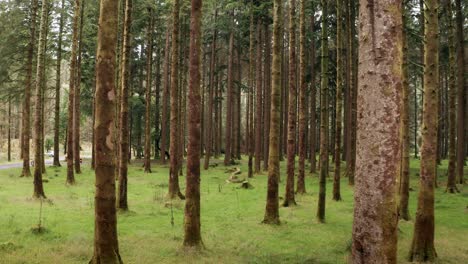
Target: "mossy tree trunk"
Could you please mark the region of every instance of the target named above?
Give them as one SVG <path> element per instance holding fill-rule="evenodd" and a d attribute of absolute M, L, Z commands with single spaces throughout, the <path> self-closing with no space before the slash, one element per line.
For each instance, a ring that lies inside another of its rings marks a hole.
<path fill-rule="evenodd" d="M 434 261 L 436 257 L 436 253 L 434 245 L 434 231 L 435 227 L 434 216 L 434 192 L 436 172 L 436 162 L 437 130 L 438 116 L 433 113 L 433 109 L 437 109 L 439 80 L 438 74 L 439 60 L 438 56 L 439 40 L 438 15 L 439 1 L 435 0 L 425 0 L 424 16 L 426 22 L 424 32 L 424 66 L 423 109 L 422 137 L 421 156 L 420 179 L 418 199 L 413 240 L 409 256 L 409 261 L 422 262 L 430 262 Z"/>
<path fill-rule="evenodd" d="M 397 175 L 400 162 L 400 113 L 401 95 L 403 83 L 402 64 L 402 0 L 383 0 L 378 2 L 372 1 L 368 5 L 361 1 L 360 9 L 359 48 L 359 68 L 358 72 L 359 80 L 357 104 L 357 147 L 355 200 L 352 248 L 352 263 L 397 263 L 397 225 L 398 221 L 397 212 Z"/>
<path fill-rule="evenodd" d="M 184 246 L 189 247 L 202 247 L 200 216 L 200 145 L 201 131 L 200 127 L 201 121 L 201 113 L 200 76 L 200 59 L 202 36 L 201 37 L 202 9 L 202 0 L 192 0 L 191 10 L 190 33 L 190 73 L 188 101 L 189 112 L 188 113 L 188 138 L 186 187 L 186 196 L 184 226 L 185 233 L 184 240 Z"/>
<path fill-rule="evenodd" d="M 108 0 L 101 0 L 100 5 L 100 11 L 98 37 L 98 43 L 96 69 L 96 91 L 95 95 L 96 103 L 95 139 L 96 147 L 95 190 L 95 221 L 94 244 L 94 253 L 92 258 L 89 263 L 94 264 L 106 263 L 111 264 L 119 264 L 123 263 L 119 253 L 117 230 L 116 201 L 115 190 L 115 147 L 113 139 L 113 135 L 116 97 L 115 84 L 116 51 L 117 33 L 118 1 Z"/>

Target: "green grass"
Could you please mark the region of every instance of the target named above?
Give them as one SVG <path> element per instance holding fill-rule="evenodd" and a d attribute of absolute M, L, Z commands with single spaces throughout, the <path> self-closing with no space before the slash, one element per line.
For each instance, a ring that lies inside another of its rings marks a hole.
<path fill-rule="evenodd" d="M 266 194 L 266 172 L 249 181 L 255 188 L 250 190 L 238 189 L 238 184 L 227 184 L 225 180 L 230 176 L 223 165 L 202 172 L 201 190 L 202 194 L 202 235 L 206 250 L 201 253 L 185 252 L 181 247 L 183 236 L 183 202 L 173 203 L 174 226 L 171 226 L 171 208 L 166 206 L 164 198 L 167 190 L 168 167 L 153 164 L 154 174 L 144 174 L 141 167 L 133 165 L 129 174 L 129 213 L 119 214 L 118 225 L 121 256 L 126 263 L 325 263 L 346 263 L 351 237 L 353 206 L 352 188 L 347 185 L 346 178 L 342 183 L 343 202 L 331 201 L 331 177 L 328 181 L 326 217 L 326 224 L 319 224 L 315 218 L 317 202 L 317 175 L 307 176 L 307 195 L 297 197 L 298 206 L 293 208 L 280 208 L 281 223 L 279 227 L 260 224 L 263 217 Z M 20 169 L 0 170 L 0 263 L 86 263 L 92 256 L 94 217 L 93 203 L 94 191 L 94 173 L 85 165 L 83 174 L 76 176 L 77 185 L 70 187 L 65 185 L 66 168 L 47 168 L 45 191 L 50 200 L 43 204 L 43 225 L 47 230 L 41 234 L 35 234 L 30 230 L 38 224 L 40 202 L 31 198 L 33 187 L 31 178 L 19 178 Z M 440 263 L 468 264 L 468 189 L 466 185 L 460 194 L 444 194 L 446 163 L 442 163 L 439 184 L 436 195 L 436 247 Z M 399 243 L 399 261 L 404 264 L 412 236 L 413 222 L 400 222 Z M 412 174 L 410 210 L 413 220 L 416 206 L 417 182 L 416 174 L 419 161 L 412 161 Z M 243 176 L 247 170 L 245 160 L 241 165 Z M 284 195 L 284 180 L 280 186 L 280 196 Z M 180 177 L 183 190 L 186 178 Z M 282 167 L 282 179 L 286 176 Z"/>

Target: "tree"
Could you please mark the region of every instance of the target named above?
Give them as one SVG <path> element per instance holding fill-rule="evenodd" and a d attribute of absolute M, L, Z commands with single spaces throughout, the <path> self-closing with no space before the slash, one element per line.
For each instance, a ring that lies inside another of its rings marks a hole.
<path fill-rule="evenodd" d="M 403 55 L 402 60 L 402 93 L 400 105 L 401 105 L 400 135 L 400 139 L 401 156 L 398 176 L 399 180 L 399 201 L 398 210 L 399 218 L 405 220 L 409 220 L 409 212 L 408 208 L 409 198 L 410 172 L 410 142 L 409 138 L 410 128 L 409 116 L 410 112 L 410 101 L 409 103 L 410 92 L 408 80 L 408 30 L 406 29 L 407 13 L 404 3 L 402 6 L 402 21 L 403 25 L 402 40 Z"/>
<path fill-rule="evenodd" d="M 290 6 L 289 11 L 289 91 L 288 128 L 287 153 L 287 172 L 286 191 L 283 206 L 288 207 L 296 204 L 294 194 L 295 159 L 296 145 L 296 103 L 297 99 L 296 74 L 296 23 L 296 0 L 290 0 L 289 3 Z"/>
<path fill-rule="evenodd" d="M 147 45 L 146 49 L 147 53 L 146 64 L 146 81 L 145 104 L 146 108 L 145 115 L 145 135 L 144 166 L 144 173 L 151 173 L 151 98 L 152 76 L 152 65 L 153 43 L 153 35 L 152 33 L 154 29 L 153 22 L 153 13 L 152 8 L 148 8 L 149 18 L 147 29 Z"/>
<path fill-rule="evenodd" d="M 68 115 L 67 138 L 67 184 L 75 184 L 74 173 L 74 148 L 74 142 L 75 138 L 74 136 L 75 107 L 75 87 L 77 83 L 76 77 L 77 65 L 77 52 L 78 48 L 79 28 L 80 4 L 80 0 L 75 0 L 74 15 L 73 22 L 72 45 L 71 53 L 70 70 L 69 92 L 68 109 Z"/>
<path fill-rule="evenodd" d="M 418 201 L 412 245 L 409 256 L 409 261 L 426 262 L 432 262 L 436 257 L 436 253 L 434 245 L 434 193 L 436 158 L 437 132 L 437 115 L 432 114 L 431 110 L 436 109 L 438 102 L 438 69 L 439 65 L 438 52 L 438 13 L 439 1 L 435 0 L 425 0 L 424 16 L 426 22 L 424 32 L 424 78 L 422 139 L 421 154 L 420 181 L 420 188 L 418 196 Z"/>
<path fill-rule="evenodd" d="M 131 46 L 131 35 L 132 13 L 133 5 L 132 0 L 125 0 L 124 22 L 121 64 L 121 69 L 120 79 L 121 83 L 120 104 L 121 104 L 120 111 L 120 130 L 119 161 L 118 180 L 119 182 L 117 196 L 118 201 L 117 206 L 120 210 L 128 210 L 127 191 L 128 178 L 129 140 L 129 107 L 128 102 L 129 98 L 130 74 Z"/>
<path fill-rule="evenodd" d="M 30 167 L 30 124 L 30 118 L 31 114 L 30 112 L 32 79 L 33 69 L 32 71 L 33 64 L 35 39 L 36 35 L 36 20 L 38 5 L 38 0 L 32 0 L 31 5 L 30 37 L 30 40 L 28 44 L 28 53 L 26 67 L 26 74 L 24 98 L 23 109 L 22 130 L 22 134 L 21 138 L 22 142 L 22 147 L 23 167 L 21 177 L 27 177 L 31 176 Z"/>
<path fill-rule="evenodd" d="M 263 95 L 262 62 L 262 20 L 259 18 L 257 18 L 256 45 L 256 61 L 255 65 L 256 69 L 255 100 L 256 101 L 255 106 L 256 107 L 255 114 L 255 127 L 254 125 L 255 133 L 255 138 L 254 143 L 255 151 L 254 170 L 255 174 L 260 173 L 261 169 L 262 151 L 262 121 L 262 110 L 263 108 L 262 103 L 263 99 Z"/>
<path fill-rule="evenodd" d="M 467 98 L 465 75 L 465 59 L 464 30 L 463 23 L 464 19 L 460 0 L 455 0 L 456 6 L 456 31 L 457 53 L 457 141 L 457 180 L 458 184 L 464 184 L 464 172 L 466 144 L 466 118 L 467 114 L 465 108 L 468 107 Z"/>
<path fill-rule="evenodd" d="M 328 174 L 328 161 L 329 157 L 328 150 L 329 119 L 328 100 L 328 62 L 329 58 L 328 41 L 328 0 L 321 0 L 322 8 L 322 12 L 321 53 L 321 72 L 322 76 L 321 81 L 321 99 L 320 106 L 321 110 L 320 121 L 320 163 L 319 186 L 319 195 L 317 213 L 317 218 L 319 222 L 325 222 L 325 209 L 326 187 L 326 178 Z"/>
<path fill-rule="evenodd" d="M 310 172 L 315 174 L 316 170 L 316 144 L 317 146 L 316 137 L 316 124 L 317 126 L 316 117 L 316 96 L 317 92 L 315 84 L 316 73 L 315 72 L 315 61 L 316 63 L 315 54 L 315 39 L 312 37 L 310 45 L 310 62 L 311 68 L 310 73 L 311 77 L 310 92 L 310 128 L 309 132 L 310 146 Z M 310 19 L 310 27 L 312 32 L 314 32 L 315 24 L 315 11 L 312 11 L 313 14 Z"/>
<path fill-rule="evenodd" d="M 341 176 L 341 150 L 342 118 L 343 98 L 344 76 L 344 55 L 345 57 L 343 42 L 343 0 L 336 0 L 337 33 L 336 46 L 337 59 L 336 78 L 336 107 L 335 130 L 335 151 L 334 155 L 335 168 L 334 173 L 333 196 L 333 200 L 337 201 L 341 200 L 340 186 Z"/>
<path fill-rule="evenodd" d="M 167 30 L 166 35 L 166 40 L 164 54 L 164 74 L 163 81 L 164 85 L 163 90 L 163 102 L 161 118 L 162 120 L 161 126 L 160 145 L 160 154 L 162 164 L 166 163 L 166 156 L 168 128 L 169 119 L 168 117 L 169 113 L 170 85 L 170 46 L 171 42 L 170 41 L 170 30 Z"/>
<path fill-rule="evenodd" d="M 185 211 L 185 220 L 184 224 L 185 230 L 184 245 L 190 247 L 198 247 L 202 246 L 200 227 L 201 227 L 200 220 L 200 144 L 201 132 L 200 128 L 201 118 L 200 71 L 201 18 L 202 0 L 192 0 L 190 31 L 190 70 L 189 97 L 189 121 L 189 137 L 187 155 L 186 198 Z"/>
<path fill-rule="evenodd" d="M 227 98 L 226 105 L 227 103 L 226 120 L 226 125 L 225 150 L 225 154 L 224 165 L 227 166 L 231 164 L 232 156 L 233 149 L 231 144 L 233 132 L 233 103 L 234 105 L 233 98 L 234 94 L 233 87 L 233 82 L 234 74 L 233 70 L 234 58 L 234 33 L 232 30 L 229 35 L 228 62 L 227 87 Z"/>
<path fill-rule="evenodd" d="M 170 102 L 171 106 L 170 117 L 170 164 L 169 187 L 168 198 L 173 199 L 177 197 L 184 200 L 184 196 L 180 191 L 178 175 L 180 167 L 179 153 L 179 137 L 180 139 L 179 130 L 179 119 L 178 115 L 179 109 L 179 78 L 178 74 L 179 70 L 179 22 L 180 0 L 174 0 L 172 19 L 173 20 L 172 37 L 171 72 L 171 87 Z"/>
<path fill-rule="evenodd" d="M 254 52 L 255 44 L 255 30 L 254 19 L 253 2 L 251 0 L 249 10 L 250 14 L 249 37 L 249 90 L 247 96 L 247 115 L 246 119 L 247 126 L 246 137 L 247 135 L 246 144 L 246 150 L 248 153 L 248 177 L 251 178 L 253 177 L 253 156 L 255 140 L 253 131 L 254 127 L 253 120 L 254 122 L 253 106 L 254 94 L 253 96 L 254 91 L 255 73 L 254 69 L 255 65 L 255 56 Z"/>
<path fill-rule="evenodd" d="M 74 101 L 73 114 L 73 153 L 75 172 L 80 175 L 81 172 L 81 159 L 80 152 L 81 148 L 80 141 L 80 130 L 81 108 L 81 72 L 83 40 L 82 33 L 83 29 L 84 13 L 84 4 L 85 0 L 81 0 L 79 10 L 79 22 L 78 45 L 76 67 L 75 69 L 76 73 L 74 88 L 75 89 L 74 94 L 73 103 Z"/>
<path fill-rule="evenodd" d="M 54 126 L 54 151 L 53 166 L 61 166 L 59 159 L 59 152 L 60 120 L 60 100 L 61 78 L 61 71 L 62 49 L 62 45 L 64 22 L 64 18 L 65 14 L 64 12 L 65 0 L 61 1 L 60 15 L 59 26 L 59 30 L 57 44 L 57 49 L 56 72 L 55 98 Z"/>
<path fill-rule="evenodd" d="M 397 173 L 400 160 L 400 106 L 403 77 L 401 72 L 402 60 L 402 0 L 384 0 L 372 6 L 360 5 L 361 28 L 359 35 L 360 46 L 359 73 L 360 79 L 358 89 L 358 117 L 356 175 L 355 200 L 352 249 L 352 263 L 397 263 L 397 215 L 396 192 Z"/>
<path fill-rule="evenodd" d="M 42 100 L 43 94 L 45 75 L 44 67 L 46 48 L 47 35 L 48 25 L 47 21 L 48 11 L 48 0 L 43 0 L 42 5 L 40 25 L 39 39 L 36 74 L 35 95 L 35 107 L 34 130 L 36 131 L 34 134 L 35 150 L 34 161 L 35 165 L 34 170 L 34 192 L 33 196 L 36 198 L 44 198 L 46 197 L 44 192 L 42 178 L 42 161 L 41 157 L 43 150 L 42 145 L 43 139 L 43 135 L 41 132 L 43 128 L 42 110 L 43 104 Z"/>
<path fill-rule="evenodd" d="M 94 254 L 90 262 L 92 264 L 107 263 L 112 264 L 119 264 L 123 263 L 119 251 L 117 233 L 116 198 L 115 195 L 115 166 L 114 151 L 115 147 L 112 138 L 114 126 L 115 92 L 115 59 L 117 36 L 118 1 L 112 0 L 101 0 L 100 7 L 96 69 L 96 91 L 95 95 L 96 103 L 96 123 L 94 128 L 95 132 L 96 154 L 95 183 L 96 188 L 95 195 L 95 224 L 94 247 Z"/>
<path fill-rule="evenodd" d="M 305 40 L 305 0 L 299 0 L 300 8 L 300 15 L 299 13 L 300 21 L 299 29 L 300 35 L 300 48 L 299 55 L 300 59 L 299 70 L 299 141 L 299 163 L 298 170 L 297 189 L 297 193 L 302 194 L 306 193 L 305 182 L 305 174 L 306 144 L 306 136 L 307 118 L 306 114 L 307 110 L 306 100 L 307 100 L 306 90 L 305 69 L 306 71 Z"/>
<path fill-rule="evenodd" d="M 446 4 L 447 9 L 446 10 L 448 29 L 449 60 L 449 77 L 448 75 L 449 81 L 449 96 L 448 100 L 449 105 L 448 109 L 449 119 L 449 147 L 448 145 L 449 158 L 447 182 L 447 186 L 446 190 L 450 193 L 458 192 L 458 189 L 456 185 L 456 139 L 456 97 L 457 93 L 455 75 L 455 66 L 456 62 L 455 55 L 455 32 L 453 24 L 453 16 L 452 5 L 451 1 L 447 1 Z"/>
<path fill-rule="evenodd" d="M 280 124 L 280 115 L 281 107 L 280 103 L 281 89 L 281 59 L 282 37 L 282 21 L 283 17 L 282 10 L 282 1 L 278 0 L 274 0 L 273 5 L 273 33 L 272 68 L 271 104 L 270 134 L 269 136 L 270 140 L 268 172 L 268 185 L 266 207 L 263 223 L 268 224 L 280 224 L 279 213 L 278 190 L 280 168 L 279 164 Z"/>

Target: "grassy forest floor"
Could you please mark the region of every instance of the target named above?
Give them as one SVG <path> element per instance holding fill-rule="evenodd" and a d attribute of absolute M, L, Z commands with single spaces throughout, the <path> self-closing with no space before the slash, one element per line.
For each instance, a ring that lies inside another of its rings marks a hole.
<path fill-rule="evenodd" d="M 223 165 L 202 172 L 201 190 L 202 194 L 202 235 L 206 249 L 203 253 L 186 252 L 181 249 L 183 238 L 183 202 L 174 202 L 172 208 L 174 220 L 171 226 L 171 208 L 164 199 L 167 189 L 168 167 L 153 164 L 153 174 L 144 174 L 140 165 L 133 164 L 129 173 L 129 213 L 119 213 L 119 240 L 121 255 L 125 263 L 148 264 L 155 263 L 346 263 L 350 245 L 353 213 L 353 189 L 347 185 L 347 179 L 342 180 L 342 202 L 331 201 L 332 177 L 328 179 L 327 193 L 326 224 L 319 224 L 315 219 L 317 200 L 317 174 L 307 177 L 307 195 L 296 196 L 298 207 L 280 208 L 281 226 L 268 226 L 260 223 L 263 217 L 266 193 L 267 173 L 263 173 L 250 180 L 255 189 L 238 189 L 239 184 L 225 183 L 229 175 Z M 49 200 L 44 202 L 42 210 L 44 233 L 36 234 L 31 231 L 39 222 L 40 202 L 31 198 L 33 187 L 31 178 L 19 178 L 20 169 L 0 170 L 0 263 L 86 263 L 92 257 L 93 245 L 94 211 L 93 207 L 94 175 L 87 165 L 83 167 L 83 174 L 76 176 L 77 186 L 65 186 L 66 168 L 47 167 L 45 190 Z M 468 263 L 468 186 L 464 187 L 459 194 L 444 194 L 447 165 L 445 161 L 440 167 L 439 187 L 436 192 L 435 204 L 436 214 L 436 248 L 439 258 L 437 263 Z M 399 226 L 399 262 L 404 264 L 412 238 L 413 221 L 407 222 L 401 221 Z M 413 220 L 416 207 L 418 161 L 411 161 L 412 172 L 410 210 Z M 247 168 L 245 158 L 240 166 L 243 172 L 241 178 L 246 175 Z M 284 179 L 280 185 L 280 196 L 284 195 Z M 285 163 L 282 162 L 282 178 L 285 178 Z M 184 190 L 185 178 L 181 177 L 180 182 Z M 223 163 L 219 160 L 214 160 L 219 164 Z"/>

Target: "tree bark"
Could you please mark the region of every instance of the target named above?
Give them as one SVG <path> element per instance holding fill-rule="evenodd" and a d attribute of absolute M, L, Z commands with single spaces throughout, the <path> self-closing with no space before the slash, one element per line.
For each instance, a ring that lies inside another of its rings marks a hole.
<path fill-rule="evenodd" d="M 115 158 L 114 160 L 115 147 L 113 139 L 114 119 L 114 113 L 116 96 L 115 87 L 115 59 L 117 36 L 118 1 L 106 0 L 101 0 L 100 5 L 100 11 L 98 37 L 98 44 L 96 68 L 96 123 L 94 128 L 96 139 L 96 155 L 95 184 L 96 188 L 95 197 L 95 224 L 94 247 L 94 254 L 89 263 L 94 264 L 106 263 L 111 264 L 119 264 L 123 263 L 119 253 L 117 230 L 116 201 L 115 192 Z"/>
<path fill-rule="evenodd" d="M 433 109 L 437 109 L 438 93 L 438 69 L 439 65 L 438 50 L 439 46 L 438 41 L 438 13 L 439 1 L 435 0 L 426 0 L 425 3 L 424 15 L 426 23 L 424 33 L 424 79 L 422 137 L 420 179 L 420 188 L 418 196 L 418 204 L 416 214 L 415 225 L 412 244 L 409 256 L 409 261 L 422 262 L 432 262 L 436 257 L 436 253 L 434 245 L 434 193 L 436 158 L 437 132 L 437 115 L 434 115 Z"/>
<path fill-rule="evenodd" d="M 179 171 L 180 167 L 179 152 L 179 137 L 180 139 L 179 130 L 179 116 L 178 118 L 179 110 L 179 70 L 179 22 L 180 0 L 175 0 L 173 7 L 172 20 L 173 18 L 171 60 L 171 87 L 170 102 L 171 106 L 170 113 L 170 166 L 169 185 L 168 198 L 173 199 L 177 198 L 184 199 L 184 195 L 181 193 L 179 185 Z"/>
<path fill-rule="evenodd" d="M 316 173 L 316 148 L 317 144 L 316 135 L 316 128 L 317 124 L 316 119 L 316 97 L 317 92 L 316 87 L 316 81 L 315 64 L 316 60 L 315 56 L 315 38 L 312 38 L 310 45 L 310 62 L 311 68 L 310 72 L 311 76 L 310 93 L 310 128 L 309 132 L 310 144 L 310 173 Z M 315 24 L 315 11 L 311 17 L 310 22 L 311 23 L 310 27 L 312 32 L 314 32 Z"/>
<path fill-rule="evenodd" d="M 305 75 L 306 71 L 306 63 L 305 40 L 305 0 L 300 0 L 300 23 L 299 27 L 300 37 L 300 47 L 299 54 L 300 52 L 299 79 L 299 137 L 298 141 L 299 145 L 299 163 L 298 170 L 297 189 L 297 193 L 302 194 L 306 193 L 305 182 L 305 171 L 306 149 L 307 149 L 306 144 L 307 114 L 307 106 L 306 102 L 307 98 Z"/>
<path fill-rule="evenodd" d="M 169 113 L 170 85 L 170 47 L 171 49 L 170 42 L 171 37 L 169 29 L 166 29 L 166 40 L 164 54 L 164 73 L 163 82 L 164 82 L 162 113 L 161 117 L 162 121 L 161 126 L 160 145 L 160 149 L 161 163 L 166 164 L 166 156 L 168 128 L 169 119 L 168 117 Z"/>
<path fill-rule="evenodd" d="M 398 221 L 396 197 L 397 185 L 397 175 L 400 162 L 400 113 L 401 93 L 403 84 L 402 63 L 402 0 L 384 0 L 377 2 L 372 1 L 370 6 L 367 1 L 362 0 L 360 4 L 359 53 L 359 71 L 357 136 L 357 148 L 355 201 L 352 248 L 352 263 L 397 263 L 397 225 Z"/>
<path fill-rule="evenodd" d="M 464 19 L 460 0 L 455 0 L 456 8 L 456 31 L 457 53 L 457 119 L 457 167 L 456 171 L 457 177 L 457 181 L 460 185 L 465 183 L 464 174 L 465 157 L 467 154 L 466 134 L 467 132 L 466 128 L 467 112 L 468 108 L 465 75 L 466 75 L 465 68 L 465 59 L 464 30 L 463 23 Z"/>
<path fill-rule="evenodd" d="M 281 59 L 282 37 L 282 21 L 283 17 L 282 12 L 282 1 L 278 0 L 273 0 L 273 33 L 272 68 L 271 104 L 270 135 L 269 134 L 270 143 L 268 165 L 268 185 L 266 207 L 263 223 L 268 224 L 280 224 L 279 213 L 278 189 L 280 169 L 279 159 L 280 131 L 280 112 L 281 108 L 280 104 L 281 88 Z"/>
<path fill-rule="evenodd" d="M 321 72 L 322 76 L 321 81 L 321 99 L 320 106 L 321 110 L 320 123 L 320 164 L 319 187 L 319 195 L 317 213 L 317 217 L 318 221 L 323 223 L 325 220 L 325 210 L 326 188 L 326 179 L 328 175 L 328 162 L 329 156 L 328 152 L 329 124 L 328 94 L 329 90 L 328 85 L 328 62 L 329 58 L 328 41 L 328 0 L 321 0 L 322 8 L 322 12 L 321 53 Z"/>
<path fill-rule="evenodd" d="M 271 39 L 269 27 L 269 23 L 264 23 L 265 47 L 265 57 L 264 78 L 265 82 L 264 97 L 264 124 L 263 157 L 264 157 L 263 164 L 263 170 L 266 171 L 268 170 L 269 146 L 269 137 L 267 136 L 270 132 L 270 124 L 269 119 L 270 121 L 271 105 Z M 239 75 L 239 79 L 241 78 Z"/>
<path fill-rule="evenodd" d="M 234 103 L 233 86 L 234 70 L 233 72 L 234 58 L 234 33 L 232 30 L 229 36 L 228 61 L 227 86 L 226 116 L 226 125 L 225 129 L 226 133 L 225 138 L 225 152 L 224 165 L 226 166 L 231 165 L 232 160 L 233 144 L 231 144 L 233 137 L 233 105 Z"/>
<path fill-rule="evenodd" d="M 184 240 L 184 246 L 189 247 L 202 247 L 200 216 L 200 139 L 201 132 L 200 128 L 201 118 L 200 71 L 200 50 L 201 40 L 202 0 L 192 0 L 191 10 L 190 33 L 190 71 L 189 94 L 189 106 L 188 121 L 189 137 L 187 155 L 186 196 L 184 226 L 185 233 Z"/>
<path fill-rule="evenodd" d="M 153 43 L 153 32 L 154 28 L 153 24 L 153 13 L 152 8 L 148 8 L 149 18 L 147 29 L 147 37 L 146 58 L 146 76 L 145 99 L 145 132 L 144 167 L 144 173 L 151 173 L 151 98 L 152 76 L 152 65 Z"/>
<path fill-rule="evenodd" d="M 286 207 L 296 205 L 294 191 L 295 162 L 296 144 L 296 106 L 297 106 L 296 67 L 297 60 L 296 59 L 296 0 L 290 0 L 289 3 L 289 72 L 289 98 L 288 116 L 287 155 L 287 177 L 285 191 L 285 198 L 283 204 Z"/>
<path fill-rule="evenodd" d="M 255 31 L 254 18 L 253 3 L 251 0 L 250 7 L 250 16 L 249 39 L 249 81 L 248 102 L 248 123 L 247 135 L 248 139 L 247 142 L 248 162 L 248 178 L 253 178 L 253 156 L 255 140 L 254 137 L 254 120 L 253 107 L 255 79 L 255 73 L 254 69 L 255 65 L 255 56 L 254 52 L 255 46 Z"/>
<path fill-rule="evenodd" d="M 336 0 L 337 33 L 336 46 L 337 59 L 336 78 L 336 107 L 335 130 L 335 141 L 334 164 L 335 168 L 334 172 L 333 193 L 333 200 L 340 201 L 341 199 L 340 185 L 341 181 L 341 161 L 342 117 L 343 99 L 344 77 L 344 60 L 345 52 L 344 54 L 343 35 L 343 0 Z"/>
<path fill-rule="evenodd" d="M 22 149 L 23 167 L 21 177 L 27 177 L 31 176 L 30 165 L 30 147 L 31 127 L 30 123 L 31 115 L 31 97 L 32 81 L 34 52 L 36 39 L 36 21 L 38 6 L 38 0 L 32 0 L 31 5 L 30 37 L 30 41 L 28 45 L 28 53 L 26 67 L 26 74 L 25 87 L 23 109 L 22 130 L 22 134 L 21 138 L 22 142 Z"/>
<path fill-rule="evenodd" d="M 254 169 L 254 173 L 260 173 L 261 169 L 262 151 L 262 114 L 263 86 L 262 73 L 263 75 L 262 68 L 262 23 L 261 19 L 257 18 L 257 26 L 256 55 L 256 83 L 255 88 L 256 93 L 255 97 L 256 101 L 255 120 L 255 152 Z"/>
<path fill-rule="evenodd" d="M 60 155 L 59 150 L 60 120 L 60 101 L 61 79 L 61 71 L 62 49 L 63 30 L 64 24 L 64 12 L 65 0 L 62 0 L 61 3 L 60 15 L 59 24 L 59 29 L 57 47 L 56 73 L 55 98 L 54 124 L 54 150 L 53 165 L 59 167 L 61 166 L 59 158 Z"/>
<path fill-rule="evenodd" d="M 45 78 L 44 74 L 46 46 L 46 41 L 47 37 L 46 34 L 48 26 L 47 20 L 49 4 L 47 0 L 43 0 L 42 7 L 40 25 L 39 40 L 37 56 L 36 81 L 35 88 L 35 107 L 34 130 L 36 131 L 34 134 L 35 150 L 34 161 L 35 165 L 34 170 L 34 190 L 33 197 L 38 198 L 46 198 L 43 187 L 42 176 L 42 161 L 41 157 L 43 150 L 42 145 L 43 139 L 41 131 L 43 130 L 42 108 L 43 104 L 42 100 L 44 87 L 43 87 Z"/>

